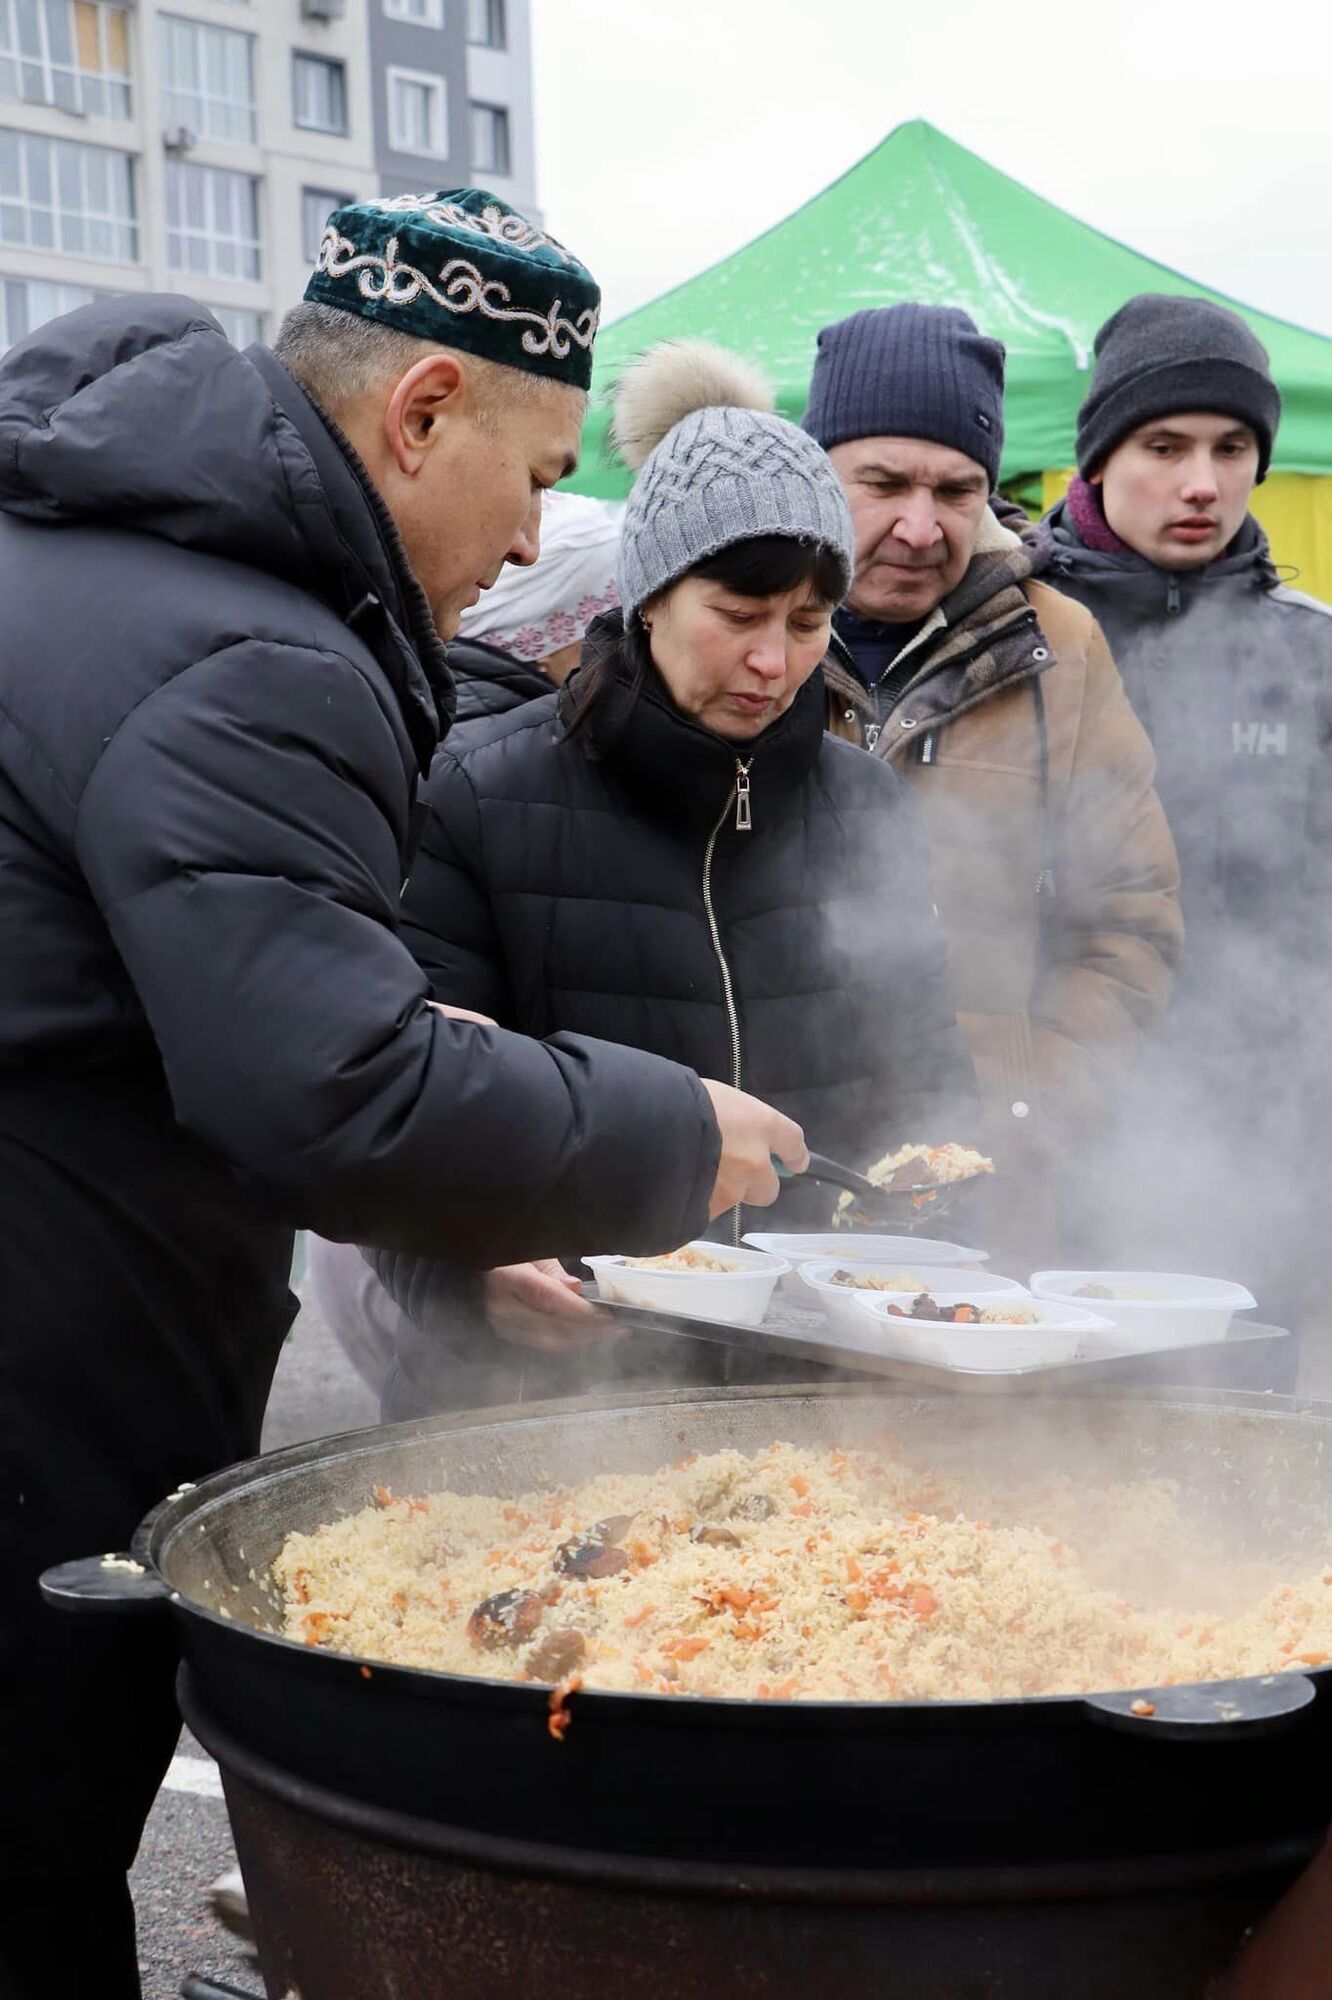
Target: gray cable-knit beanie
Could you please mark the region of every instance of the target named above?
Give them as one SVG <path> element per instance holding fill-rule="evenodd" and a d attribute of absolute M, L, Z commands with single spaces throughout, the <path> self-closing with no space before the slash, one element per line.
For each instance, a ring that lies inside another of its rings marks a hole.
<path fill-rule="evenodd" d="M 621 608 L 625 621 L 667 586 L 730 544 L 776 534 L 824 546 L 839 560 L 844 596 L 853 570 L 854 532 L 842 487 L 823 450 L 799 428 L 771 411 L 769 386 L 733 356 L 702 343 L 672 342 L 657 348 L 627 369 L 616 388 L 613 434 L 623 457 L 639 468 L 622 523 L 618 575 Z"/>
<path fill-rule="evenodd" d="M 908 437 L 950 446 L 984 466 L 992 488 L 997 482 L 1004 438 L 1004 346 L 983 334 L 960 308 L 909 303 L 862 310 L 820 331 L 803 426 L 826 450 L 851 439 L 885 436 Z"/>
<path fill-rule="evenodd" d="M 1133 431 L 1152 420 L 1188 411 L 1228 415 L 1252 426 L 1259 443 L 1259 480 L 1268 472 L 1282 404 L 1265 349 L 1236 313 L 1207 299 L 1144 293 L 1127 301 L 1102 327 L 1095 338 L 1095 363 L 1091 386 L 1079 413 L 1076 450 L 1079 471 L 1085 479 L 1100 470 L 1109 454 Z"/>

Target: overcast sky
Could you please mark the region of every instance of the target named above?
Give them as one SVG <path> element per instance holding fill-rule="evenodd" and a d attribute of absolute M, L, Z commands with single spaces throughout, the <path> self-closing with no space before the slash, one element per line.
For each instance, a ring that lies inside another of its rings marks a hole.
<path fill-rule="evenodd" d="M 819 191 L 904 120 L 922 116 L 1044 196 L 1136 249 L 1249 304 L 1332 335 L 1332 11 L 1323 0 L 1116 0 L 1015 0 L 603 0 L 533 0 L 539 194 L 548 226 L 593 267 L 611 319 L 728 254 Z"/>

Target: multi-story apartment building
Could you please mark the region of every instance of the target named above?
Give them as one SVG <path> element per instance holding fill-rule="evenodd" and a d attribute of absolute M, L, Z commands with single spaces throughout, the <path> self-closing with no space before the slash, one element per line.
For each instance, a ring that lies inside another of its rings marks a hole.
<path fill-rule="evenodd" d="M 0 350 L 54 315 L 106 292 L 179 289 L 205 302 L 239 344 L 270 336 L 285 308 L 300 296 L 329 209 L 346 198 L 480 182 L 530 210 L 535 200 L 528 0 L 0 0 Z"/>

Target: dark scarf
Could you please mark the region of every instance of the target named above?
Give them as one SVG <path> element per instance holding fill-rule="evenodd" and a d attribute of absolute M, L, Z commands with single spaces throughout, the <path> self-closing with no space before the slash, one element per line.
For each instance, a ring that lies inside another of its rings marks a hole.
<path fill-rule="evenodd" d="M 885 678 L 903 650 L 921 629 L 924 618 L 902 623 L 875 620 L 861 616 L 845 603 L 834 613 L 834 628 L 847 650 L 858 676 L 870 690 L 875 689 Z"/>

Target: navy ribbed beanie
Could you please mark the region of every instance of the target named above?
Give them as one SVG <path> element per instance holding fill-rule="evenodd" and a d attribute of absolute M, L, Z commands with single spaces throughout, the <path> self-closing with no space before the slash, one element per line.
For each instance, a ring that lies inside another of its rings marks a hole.
<path fill-rule="evenodd" d="M 875 436 L 907 436 L 950 446 L 983 465 L 993 486 L 997 480 L 1003 445 L 1004 346 L 980 333 L 968 315 L 958 308 L 905 303 L 890 307 L 863 310 L 821 330 L 803 426 L 826 450 L 845 440 Z"/>

